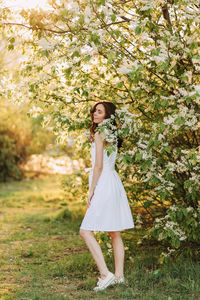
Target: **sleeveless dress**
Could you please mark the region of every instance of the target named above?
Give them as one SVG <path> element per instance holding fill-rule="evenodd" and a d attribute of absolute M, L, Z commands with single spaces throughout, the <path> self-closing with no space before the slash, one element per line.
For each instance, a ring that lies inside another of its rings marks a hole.
<path fill-rule="evenodd" d="M 107 152 L 104 148 L 103 153 L 103 168 L 99 178 L 89 207 L 86 212 L 85 216 L 82 222 L 80 229 L 95 231 L 118 231 L 126 229 L 133 228 L 134 226 L 133 220 L 130 208 L 124 187 L 118 174 L 115 169 L 115 162 L 117 154 L 117 147 L 116 151 L 112 152 L 110 156 L 107 155 Z M 92 168 L 90 169 L 89 180 L 89 187 L 91 186 L 92 180 L 93 170 L 95 163 L 95 144 L 93 141 L 91 148 Z"/>

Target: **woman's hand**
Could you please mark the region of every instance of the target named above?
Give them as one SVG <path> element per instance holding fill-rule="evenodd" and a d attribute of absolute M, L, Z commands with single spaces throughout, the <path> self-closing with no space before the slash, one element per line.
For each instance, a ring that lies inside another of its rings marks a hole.
<path fill-rule="evenodd" d="M 89 193 L 87 201 L 87 207 L 89 207 L 91 203 L 92 198 L 94 194 L 94 191 L 89 191 Z"/>

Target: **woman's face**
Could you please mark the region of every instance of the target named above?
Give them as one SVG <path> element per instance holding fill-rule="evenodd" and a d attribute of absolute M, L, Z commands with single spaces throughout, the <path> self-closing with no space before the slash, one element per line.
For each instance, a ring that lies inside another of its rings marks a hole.
<path fill-rule="evenodd" d="M 104 106 L 102 104 L 98 104 L 95 109 L 94 113 L 93 114 L 93 119 L 94 123 L 98 124 L 102 122 L 104 120 L 106 113 Z"/>

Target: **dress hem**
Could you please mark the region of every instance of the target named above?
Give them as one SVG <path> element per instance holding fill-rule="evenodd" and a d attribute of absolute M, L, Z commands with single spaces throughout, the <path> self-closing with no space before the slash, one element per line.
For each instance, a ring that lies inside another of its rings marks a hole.
<path fill-rule="evenodd" d="M 110 232 L 121 231 L 129 229 L 132 229 L 136 226 L 132 225 L 134 226 L 122 228 L 116 229 L 96 229 L 98 228 L 94 229 L 81 227 L 79 228 L 83 230 L 93 231 L 106 232 Z"/>

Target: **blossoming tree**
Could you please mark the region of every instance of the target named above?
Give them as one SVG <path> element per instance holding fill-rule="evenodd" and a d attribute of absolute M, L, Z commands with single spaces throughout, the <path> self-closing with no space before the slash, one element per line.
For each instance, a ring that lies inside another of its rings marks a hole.
<path fill-rule="evenodd" d="M 53 118 L 56 122 L 56 130 L 64 137 L 74 132 L 81 140 L 79 132 L 90 126 L 89 110 L 94 102 L 101 100 L 113 101 L 120 109 L 122 124 L 120 133 L 124 140 L 123 149 L 120 153 L 119 160 L 130 200 L 140 202 L 154 224 L 154 234 L 160 240 L 167 240 L 173 247 L 199 242 L 200 216 L 199 206 L 200 194 L 200 55 L 199 3 L 193 0 L 156 0 L 117 1 L 113 0 L 77 1 L 61 1 L 51 0 L 52 11 L 33 10 L 21 11 L 20 20 L 13 21 L 8 17 L 3 20 L 4 26 L 20 26 L 29 33 L 27 40 L 29 52 L 28 60 L 21 65 L 19 74 L 26 79 L 18 86 L 25 96 L 33 100 L 35 106 L 39 106 L 51 113 L 46 116 L 47 121 Z"/>

